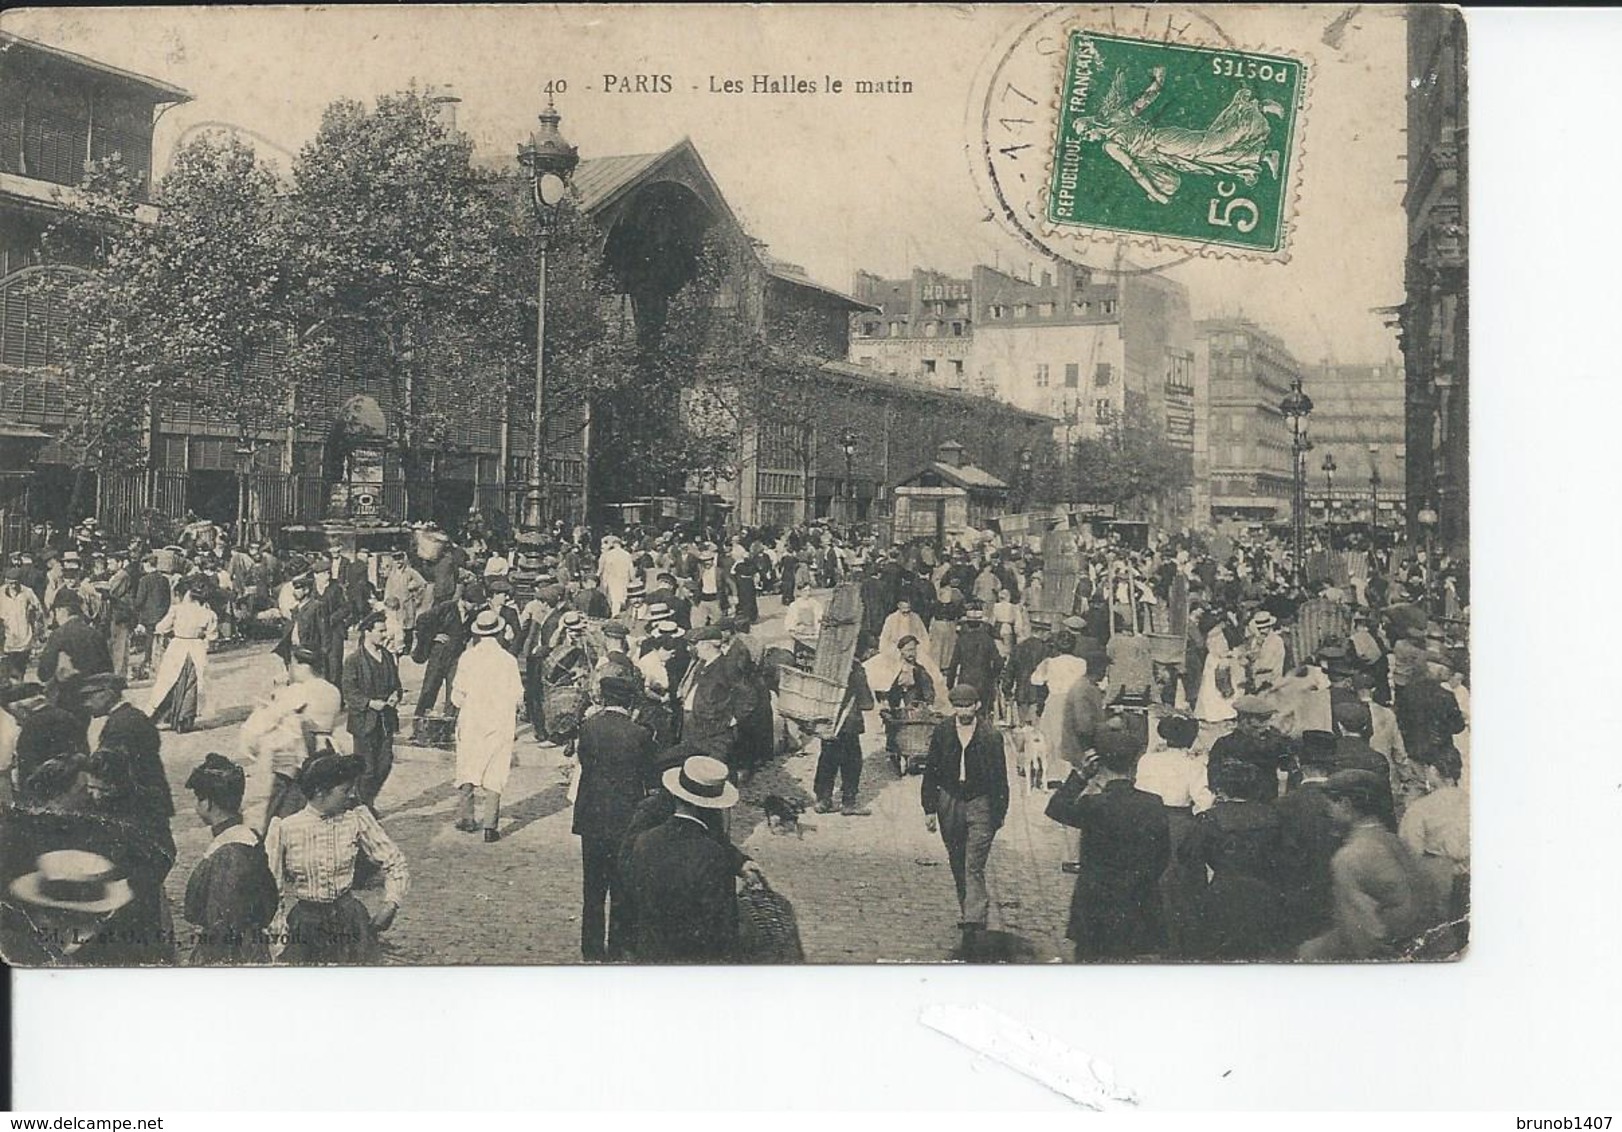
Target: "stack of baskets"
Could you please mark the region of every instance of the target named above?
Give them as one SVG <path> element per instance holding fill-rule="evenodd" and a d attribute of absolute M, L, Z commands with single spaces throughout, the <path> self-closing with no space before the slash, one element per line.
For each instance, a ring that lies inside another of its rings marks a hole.
<path fill-rule="evenodd" d="M 812 733 L 820 738 L 833 738 L 838 722 L 838 716 L 845 694 L 844 684 L 826 679 L 810 672 L 790 667 L 781 667 L 778 672 L 778 708 L 781 714 L 808 727 Z"/>

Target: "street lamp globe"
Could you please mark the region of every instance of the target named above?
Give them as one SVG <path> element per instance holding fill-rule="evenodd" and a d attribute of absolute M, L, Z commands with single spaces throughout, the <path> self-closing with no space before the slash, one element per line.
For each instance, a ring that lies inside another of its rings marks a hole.
<path fill-rule="evenodd" d="M 530 173 L 534 201 L 544 218 L 561 203 L 567 191 L 567 183 L 579 161 L 577 147 L 564 140 L 559 128 L 561 117 L 549 97 L 547 106 L 538 116 L 539 126 L 519 148 L 518 161 Z"/>
<path fill-rule="evenodd" d="M 858 437 L 854 430 L 847 428 L 841 433 L 840 442 L 843 452 L 847 459 L 853 458 L 858 444 Z"/>
<path fill-rule="evenodd" d="M 1433 528 L 1437 525 L 1439 517 L 1437 511 L 1430 506 L 1426 506 L 1419 511 L 1416 517 L 1420 525 L 1428 529 Z"/>

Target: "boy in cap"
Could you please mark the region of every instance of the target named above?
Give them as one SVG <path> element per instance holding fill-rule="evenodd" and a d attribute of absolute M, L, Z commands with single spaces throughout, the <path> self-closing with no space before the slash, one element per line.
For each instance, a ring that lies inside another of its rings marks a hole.
<path fill-rule="evenodd" d="M 959 684 L 948 693 L 953 715 L 936 726 L 930 740 L 920 792 L 928 832 L 939 831 L 946 848 L 961 910 L 962 956 L 973 957 L 989 915 L 989 898 L 984 872 L 995 836 L 1005 819 L 1009 802 L 1009 787 L 1002 735 L 980 715 L 980 692 L 969 684 Z"/>

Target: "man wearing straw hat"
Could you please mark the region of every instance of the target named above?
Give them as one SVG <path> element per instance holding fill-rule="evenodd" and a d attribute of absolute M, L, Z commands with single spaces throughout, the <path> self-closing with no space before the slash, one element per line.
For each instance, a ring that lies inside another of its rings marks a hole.
<path fill-rule="evenodd" d="M 696 963 L 725 961 L 732 957 L 738 937 L 735 854 L 712 833 L 704 815 L 732 807 L 738 800 L 738 790 L 728 779 L 728 765 L 708 756 L 694 755 L 662 775 L 663 788 L 675 799 L 675 814 L 662 824 L 637 836 L 628 851 L 626 877 L 636 910 L 634 951 L 637 961 L 647 963 Z"/>
<path fill-rule="evenodd" d="M 461 795 L 454 822 L 456 829 L 472 833 L 481 827 L 475 820 L 475 788 L 485 793 L 485 810 L 482 825 L 484 842 L 497 842 L 500 802 L 512 765 L 519 707 L 525 693 L 515 657 L 504 646 L 501 636 L 505 623 L 498 613 L 487 608 L 476 615 L 471 626 L 471 642 L 460 659 L 452 695 L 457 711 L 455 784 Z"/>

